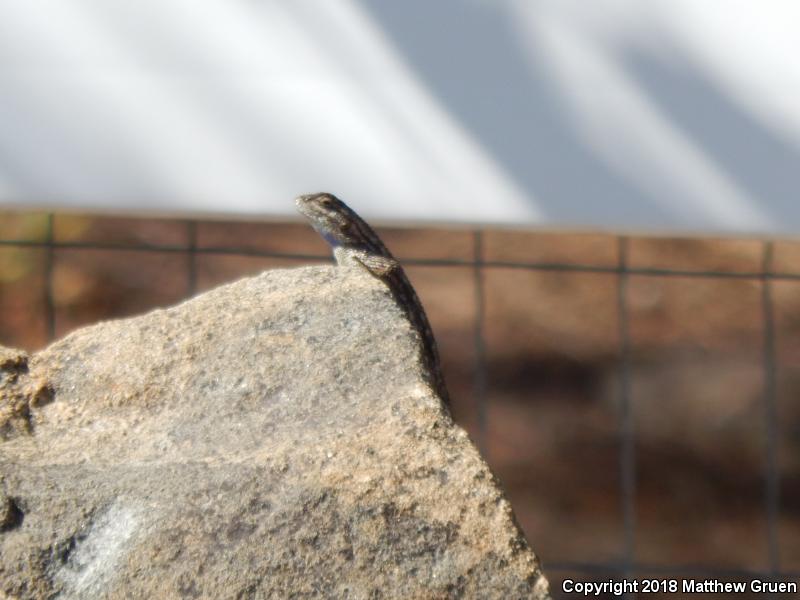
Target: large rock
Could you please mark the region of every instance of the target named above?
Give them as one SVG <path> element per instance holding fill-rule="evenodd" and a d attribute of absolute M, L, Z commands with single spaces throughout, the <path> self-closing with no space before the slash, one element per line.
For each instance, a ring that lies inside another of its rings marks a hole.
<path fill-rule="evenodd" d="M 318 267 L 269 272 L 212 291 L 173 308 L 81 329 L 31 357 L 5 348 L 0 357 L 0 596 L 27 598 L 444 598 L 545 598 L 548 587 L 500 489 L 464 432 L 452 422 L 424 382 L 416 351 L 418 339 L 380 282 L 359 269 Z"/>

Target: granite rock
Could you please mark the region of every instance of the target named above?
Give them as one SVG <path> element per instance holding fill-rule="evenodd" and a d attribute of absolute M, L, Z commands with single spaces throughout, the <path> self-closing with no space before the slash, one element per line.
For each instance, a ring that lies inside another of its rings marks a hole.
<path fill-rule="evenodd" d="M 503 598 L 547 598 L 547 583 L 495 479 L 462 429 L 454 424 L 422 376 L 416 336 L 382 283 L 357 268 L 312 267 L 272 271 L 207 292 L 176 307 L 84 328 L 34 354 L 0 348 L 0 598 Z"/>

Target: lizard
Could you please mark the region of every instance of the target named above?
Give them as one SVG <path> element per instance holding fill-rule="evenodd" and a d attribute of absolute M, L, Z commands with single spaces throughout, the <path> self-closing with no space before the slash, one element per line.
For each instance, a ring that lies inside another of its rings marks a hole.
<path fill-rule="evenodd" d="M 399 262 L 393 256 L 373 229 L 354 211 L 334 195 L 327 192 L 298 196 L 295 201 L 299 212 L 306 217 L 310 224 L 330 245 L 338 266 L 360 266 L 386 284 L 391 294 L 419 336 L 421 347 L 421 358 L 429 384 L 449 409 L 449 398 L 442 371 L 436 342 L 426 314 L 418 297 Z"/>

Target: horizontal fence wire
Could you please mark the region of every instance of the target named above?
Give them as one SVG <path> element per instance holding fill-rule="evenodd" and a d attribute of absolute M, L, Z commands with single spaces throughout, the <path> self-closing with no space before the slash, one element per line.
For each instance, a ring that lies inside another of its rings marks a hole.
<path fill-rule="evenodd" d="M 488 395 L 486 349 L 484 337 L 484 270 L 490 268 L 515 269 L 538 271 L 609 274 L 618 276 L 617 300 L 620 368 L 619 426 L 620 446 L 620 490 L 624 540 L 623 562 L 544 562 L 545 572 L 580 574 L 588 577 L 617 576 L 631 577 L 653 575 L 672 576 L 766 578 L 800 579 L 800 572 L 781 571 L 777 539 L 780 483 L 777 461 L 777 407 L 774 309 L 771 281 L 800 281 L 800 273 L 779 272 L 772 269 L 772 243 L 764 240 L 762 269 L 754 271 L 697 270 L 630 266 L 628 259 L 628 238 L 618 235 L 618 262 L 609 266 L 552 262 L 487 260 L 483 255 L 482 230 L 473 231 L 473 259 L 404 259 L 403 264 L 420 266 L 467 267 L 473 268 L 475 297 L 477 309 L 474 323 L 475 369 L 474 389 L 481 446 L 486 453 Z M 763 393 L 766 440 L 764 467 L 764 504 L 769 568 L 764 571 L 693 565 L 653 565 L 636 563 L 633 559 L 635 547 L 635 474 L 636 464 L 630 377 L 631 344 L 628 318 L 627 277 L 638 276 L 755 280 L 761 282 L 762 297 L 764 389 Z M 329 262 L 332 258 L 327 254 L 277 252 L 236 246 L 197 246 L 197 220 L 186 220 L 189 241 L 186 245 L 176 244 L 77 242 L 54 240 L 53 215 L 49 213 L 44 240 L 0 240 L 0 246 L 47 249 L 45 264 L 46 288 L 45 317 L 49 338 L 54 339 L 56 302 L 53 293 L 54 251 L 60 249 L 185 253 L 189 256 L 187 292 L 190 296 L 197 291 L 197 255 L 229 255 Z"/>
<path fill-rule="evenodd" d="M 503 268 L 529 270 L 618 274 L 623 273 L 631 275 L 660 277 L 660 276 L 728 279 L 777 280 L 800 281 L 800 273 L 773 271 L 768 272 L 754 271 L 699 270 L 626 266 L 610 266 L 555 262 L 517 261 L 504 261 L 484 259 L 479 262 L 481 268 Z M 91 242 L 54 242 L 23 240 L 0 240 L 0 246 L 10 246 L 69 249 L 207 254 L 231 255 L 298 260 L 319 260 L 331 262 L 331 254 L 279 252 L 232 246 L 205 246 L 142 244 L 133 245 Z M 473 267 L 477 264 L 475 260 L 451 259 L 404 258 L 402 262 L 407 265 L 451 267 Z"/>

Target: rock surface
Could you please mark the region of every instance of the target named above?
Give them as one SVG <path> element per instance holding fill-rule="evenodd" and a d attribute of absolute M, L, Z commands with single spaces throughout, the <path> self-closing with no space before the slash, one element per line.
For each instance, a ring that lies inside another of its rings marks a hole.
<path fill-rule="evenodd" d="M 464 432 L 452 423 L 421 377 L 416 336 L 380 282 L 359 269 L 313 267 L 269 272 L 219 288 L 173 308 L 81 329 L 33 356 L 7 349 L 0 350 L 0 598 L 51 598 L 546 598 L 548 585 L 497 484 Z"/>

